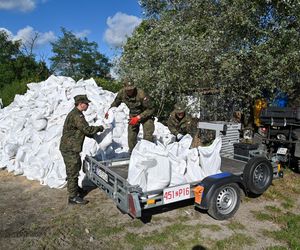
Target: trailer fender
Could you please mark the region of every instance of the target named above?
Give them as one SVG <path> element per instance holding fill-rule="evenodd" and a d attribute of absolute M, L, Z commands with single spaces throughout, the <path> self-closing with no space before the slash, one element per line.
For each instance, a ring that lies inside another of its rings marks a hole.
<path fill-rule="evenodd" d="M 237 183 L 240 188 L 244 188 L 244 185 L 241 176 L 235 175 L 231 173 L 227 172 L 222 172 L 224 173 L 221 173 L 209 176 L 203 179 L 199 184 L 195 186 L 194 190 L 195 200 L 195 206 L 205 210 L 209 209 L 209 205 L 212 198 L 213 199 L 215 192 L 218 188 L 227 184 Z"/>

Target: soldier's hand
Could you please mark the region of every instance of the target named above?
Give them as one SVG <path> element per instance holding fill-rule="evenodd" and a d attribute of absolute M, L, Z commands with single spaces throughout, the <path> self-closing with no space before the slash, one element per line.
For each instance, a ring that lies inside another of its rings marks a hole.
<path fill-rule="evenodd" d="M 130 117 L 129 125 L 133 125 L 133 126 L 138 124 L 139 120 L 140 122 L 141 117 L 139 115 L 131 118 Z"/>
<path fill-rule="evenodd" d="M 108 119 L 109 115 L 109 113 L 107 111 L 105 114 L 105 119 Z"/>

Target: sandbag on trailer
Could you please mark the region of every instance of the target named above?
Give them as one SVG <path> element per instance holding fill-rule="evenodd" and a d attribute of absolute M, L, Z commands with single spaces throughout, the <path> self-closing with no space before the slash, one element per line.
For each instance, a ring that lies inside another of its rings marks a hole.
<path fill-rule="evenodd" d="M 128 182 L 132 185 L 138 185 L 142 188 L 143 192 L 145 192 L 160 189 L 162 189 L 170 184 L 170 166 L 168 156 L 164 146 L 160 143 L 155 144 L 146 140 L 140 140 L 135 147 L 132 152 L 130 159 L 128 174 Z"/>

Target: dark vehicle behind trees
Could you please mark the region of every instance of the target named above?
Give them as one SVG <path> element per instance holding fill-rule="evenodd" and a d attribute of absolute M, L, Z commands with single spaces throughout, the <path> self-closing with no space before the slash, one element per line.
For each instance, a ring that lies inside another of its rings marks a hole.
<path fill-rule="evenodd" d="M 269 107 L 261 111 L 260 120 L 262 126 L 258 128 L 258 133 L 256 137 L 261 143 L 265 150 L 267 154 L 268 158 L 272 159 L 279 162 L 285 167 L 289 167 L 295 171 L 299 172 L 300 168 L 300 107 Z"/>

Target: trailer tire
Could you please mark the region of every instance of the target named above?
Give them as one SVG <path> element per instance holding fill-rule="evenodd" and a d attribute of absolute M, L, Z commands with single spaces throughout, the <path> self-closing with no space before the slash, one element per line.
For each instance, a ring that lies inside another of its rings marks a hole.
<path fill-rule="evenodd" d="M 248 163 L 246 165 L 243 172 L 243 177 L 246 187 L 252 194 L 259 195 L 266 191 L 271 184 L 273 179 L 273 169 L 271 163 L 264 157 L 255 157 L 251 159 L 250 159 Z"/>
<path fill-rule="evenodd" d="M 214 192 L 211 198 L 209 203 L 208 214 L 215 219 L 220 220 L 225 220 L 230 218 L 234 216 L 239 207 L 240 203 L 241 196 L 240 195 L 240 190 L 239 186 L 235 183 L 230 183 L 232 184 L 226 184 L 217 188 Z"/>

